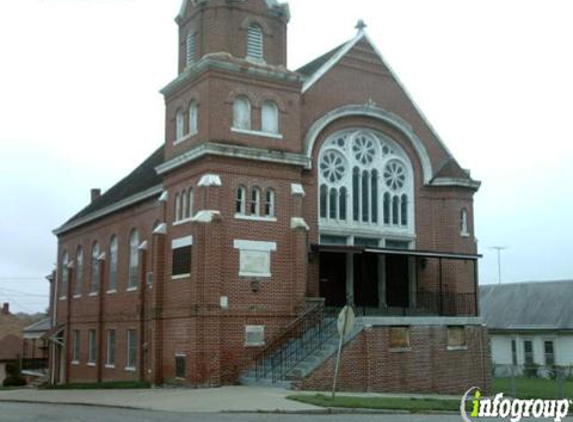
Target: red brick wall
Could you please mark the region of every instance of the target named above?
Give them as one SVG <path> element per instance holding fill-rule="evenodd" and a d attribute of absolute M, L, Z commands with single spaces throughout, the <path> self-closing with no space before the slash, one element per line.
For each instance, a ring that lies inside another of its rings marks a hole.
<path fill-rule="evenodd" d="M 461 395 L 471 387 L 478 386 L 485 391 L 490 391 L 490 353 L 487 329 L 480 327 L 466 327 L 467 350 L 457 351 L 447 350 L 447 330 L 445 326 L 412 326 L 410 334 L 411 338 L 411 351 L 391 351 L 389 347 L 389 327 L 376 327 L 368 328 L 344 347 L 341 360 L 339 384 L 339 391 L 354 391 L 396 393 L 416 393 Z M 310 390 L 327 391 L 331 390 L 336 356 L 328 360 L 302 382 L 301 389 Z"/>

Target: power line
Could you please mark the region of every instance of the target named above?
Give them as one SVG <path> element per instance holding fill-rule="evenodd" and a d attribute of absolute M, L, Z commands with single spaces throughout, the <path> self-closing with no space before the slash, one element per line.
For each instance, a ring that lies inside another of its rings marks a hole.
<path fill-rule="evenodd" d="M 49 296 L 50 295 L 45 295 L 32 293 L 16 290 L 4 287 L 0 287 L 0 290 L 11 292 L 12 297 L 13 296 L 22 296 L 31 297 L 44 298 L 48 298 Z"/>

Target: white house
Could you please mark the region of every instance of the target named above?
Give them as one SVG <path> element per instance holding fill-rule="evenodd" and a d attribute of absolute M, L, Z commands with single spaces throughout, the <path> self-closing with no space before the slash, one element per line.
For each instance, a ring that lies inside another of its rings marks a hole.
<path fill-rule="evenodd" d="M 516 367 L 516 374 L 522 374 L 526 371 L 536 371 L 536 366 L 547 367 L 568 367 L 570 372 L 573 365 L 573 280 L 568 281 L 534 282 L 500 285 L 488 285 L 480 287 L 481 305 L 481 312 L 490 331 L 491 341 L 492 362 L 497 376 L 509 376 L 512 366 Z M 541 368 L 541 374 L 547 373 Z"/>

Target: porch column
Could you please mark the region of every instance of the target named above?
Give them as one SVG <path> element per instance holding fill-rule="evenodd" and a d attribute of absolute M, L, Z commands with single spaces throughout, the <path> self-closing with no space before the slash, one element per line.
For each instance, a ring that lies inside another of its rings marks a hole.
<path fill-rule="evenodd" d="M 354 267 L 355 259 L 354 254 L 350 253 L 346 253 L 346 304 L 350 306 L 355 306 L 354 299 Z"/>
<path fill-rule="evenodd" d="M 378 298 L 379 308 L 387 308 L 386 295 L 386 259 L 385 255 L 379 255 L 378 258 Z"/>

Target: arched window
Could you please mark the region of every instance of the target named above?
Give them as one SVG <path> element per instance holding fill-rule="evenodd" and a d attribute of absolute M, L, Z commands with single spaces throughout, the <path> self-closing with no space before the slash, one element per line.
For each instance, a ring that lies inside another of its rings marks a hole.
<path fill-rule="evenodd" d="M 184 220 L 186 219 L 188 214 L 187 201 L 187 195 L 186 191 L 182 191 L 180 194 L 181 202 L 181 211 L 180 220 Z"/>
<path fill-rule="evenodd" d="M 91 264 L 90 285 L 89 294 L 97 294 L 99 290 L 99 263 L 98 259 L 100 254 L 99 245 L 96 241 L 92 247 Z"/>
<path fill-rule="evenodd" d="M 64 252 L 61 263 L 60 270 L 60 280 L 61 280 L 58 294 L 59 298 L 63 298 L 67 297 L 69 278 L 68 276 L 69 272 L 68 268 L 69 262 L 69 256 L 67 251 Z"/>
<path fill-rule="evenodd" d="M 175 118 L 176 130 L 175 137 L 175 141 L 181 140 L 184 136 L 184 129 L 185 124 L 184 119 L 184 114 L 182 110 L 178 109 L 176 112 Z"/>
<path fill-rule="evenodd" d="M 128 290 L 132 290 L 137 289 L 139 273 L 139 236 L 138 231 L 134 229 L 130 234 L 129 243 L 129 260 L 128 283 Z"/>
<path fill-rule="evenodd" d="M 198 131 L 198 113 L 197 104 L 195 100 L 190 103 L 188 116 L 189 120 L 188 122 L 189 134 L 193 135 L 197 133 Z"/>
<path fill-rule="evenodd" d="M 270 189 L 269 188 L 266 192 L 266 196 L 265 215 L 268 217 L 275 217 L 275 202 L 276 198 L 274 190 Z"/>
<path fill-rule="evenodd" d="M 242 186 L 237 187 L 236 206 L 236 213 L 238 214 L 245 215 L 246 213 L 246 188 Z"/>
<path fill-rule="evenodd" d="M 194 192 L 192 188 L 190 188 L 188 192 L 187 211 L 186 219 L 187 218 L 192 218 L 194 210 L 193 211 L 194 205 Z"/>
<path fill-rule="evenodd" d="M 117 281 L 118 259 L 118 241 L 117 236 L 113 235 L 110 240 L 109 255 L 109 273 L 108 292 L 113 292 L 117 291 Z"/>
<path fill-rule="evenodd" d="M 460 234 L 463 236 L 469 236 L 468 211 L 465 208 L 461 210 L 460 221 Z"/>
<path fill-rule="evenodd" d="M 178 192 L 175 196 L 174 203 L 174 221 L 176 222 L 180 220 L 181 218 L 181 198 Z"/>
<path fill-rule="evenodd" d="M 76 260 L 76 275 L 74 295 L 75 297 L 81 296 L 82 292 L 83 277 L 84 267 L 84 257 L 83 248 L 80 246 L 77 251 Z"/>
<path fill-rule="evenodd" d="M 396 142 L 381 133 L 370 130 L 354 129 L 347 129 L 330 136 L 322 145 L 318 159 L 319 179 L 319 196 L 321 228 L 324 232 L 332 231 L 338 233 L 346 228 L 351 235 L 358 227 L 362 232 L 367 231 L 380 236 L 394 231 L 400 234 L 413 234 L 414 225 L 412 224 L 414 183 L 413 172 L 408 156 Z"/>
<path fill-rule="evenodd" d="M 192 33 L 188 33 L 186 39 L 186 65 L 189 66 L 193 64 L 195 60 L 195 35 Z"/>
<path fill-rule="evenodd" d="M 251 59 L 261 61 L 264 57 L 264 52 L 263 31 L 260 25 L 255 23 L 250 25 L 248 29 L 247 40 L 247 57 Z"/>
<path fill-rule="evenodd" d="M 257 187 L 256 187 L 252 189 L 251 204 L 251 215 L 258 216 L 260 215 L 260 209 L 261 193 L 259 188 Z"/>
<path fill-rule="evenodd" d="M 266 133 L 279 134 L 279 111 L 278 107 L 274 102 L 270 101 L 265 101 L 262 106 L 262 131 Z"/>
<path fill-rule="evenodd" d="M 251 106 L 250 102 L 248 98 L 244 96 L 239 96 L 234 100 L 233 117 L 233 127 L 237 129 L 246 130 L 251 130 Z"/>

